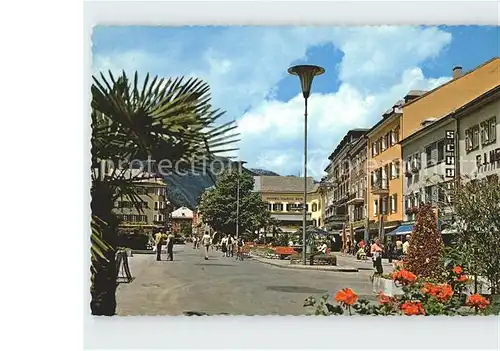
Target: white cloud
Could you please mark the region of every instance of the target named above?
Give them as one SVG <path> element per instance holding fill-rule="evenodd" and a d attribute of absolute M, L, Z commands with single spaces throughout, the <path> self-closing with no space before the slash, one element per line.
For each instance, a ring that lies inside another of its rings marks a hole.
<path fill-rule="evenodd" d="M 308 147 L 309 151 L 308 160 L 308 173 L 318 178 L 322 177 L 322 172 L 328 163 L 327 157 L 348 130 L 355 128 L 368 128 L 381 118 L 381 114 L 412 89 L 430 90 L 450 79 L 445 77 L 438 79 L 426 79 L 420 68 L 413 68 L 403 72 L 400 77 L 400 83 L 372 95 L 362 93 L 354 87 L 348 84 L 342 84 L 337 92 L 329 94 L 312 94 L 309 101 L 308 136 Z M 273 170 L 288 173 L 294 170 L 302 169 L 304 113 L 303 99 L 300 94 L 286 102 L 268 101 L 248 112 L 238 122 L 239 130 L 242 135 L 241 157 L 248 159 L 254 159 L 255 150 L 252 145 L 258 145 L 260 151 L 259 155 L 260 159 L 266 159 L 269 166 L 274 165 Z M 285 155 L 287 163 L 280 162 Z M 276 163 L 272 162 L 273 157 L 280 161 Z"/>
<path fill-rule="evenodd" d="M 267 167 L 276 172 L 286 174 L 296 173 L 300 170 L 303 138 L 303 100 L 300 95 L 285 102 L 274 99 L 277 83 L 287 75 L 286 68 L 296 60 L 305 58 L 308 48 L 329 42 L 344 54 L 338 66 L 340 85 L 338 90 L 329 94 L 312 94 L 309 101 L 309 154 L 310 172 L 319 177 L 330 153 L 349 128 L 368 127 L 376 121 L 383 112 L 412 89 L 427 89 L 435 87 L 448 78 L 430 79 L 424 77 L 419 66 L 425 61 L 432 60 L 444 50 L 451 40 L 452 35 L 437 28 L 407 27 L 368 27 L 234 27 L 219 30 L 202 38 L 193 38 L 189 48 L 197 47 L 198 52 L 182 52 L 182 45 L 177 44 L 154 52 L 134 51 L 98 53 L 94 55 L 94 70 L 106 69 L 131 71 L 135 70 L 168 76 L 195 75 L 207 80 L 211 87 L 214 105 L 227 111 L 227 120 L 237 118 L 242 138 L 238 155 L 249 162 L 249 166 Z"/>

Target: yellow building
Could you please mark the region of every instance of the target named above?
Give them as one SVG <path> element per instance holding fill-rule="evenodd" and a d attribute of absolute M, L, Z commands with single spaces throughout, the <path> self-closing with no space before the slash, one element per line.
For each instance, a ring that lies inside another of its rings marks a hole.
<path fill-rule="evenodd" d="M 385 232 L 399 225 L 404 220 L 403 195 L 403 182 L 413 182 L 415 176 L 421 167 L 421 160 L 416 157 L 406 160 L 402 160 L 402 150 L 399 141 L 408 137 L 433 121 L 451 113 L 496 86 L 500 79 L 500 58 L 494 58 L 467 73 L 462 74 L 462 68 L 457 66 L 453 70 L 453 79 L 446 83 L 428 92 L 418 91 L 410 91 L 404 99 L 397 102 L 368 133 L 368 172 L 370 179 L 368 186 L 368 216 L 374 230 L 383 221 Z"/>
<path fill-rule="evenodd" d="M 368 219 L 370 223 L 370 233 L 377 232 L 379 223 L 382 219 L 386 231 L 400 225 L 403 218 L 402 199 L 403 177 L 400 164 L 401 156 L 401 147 L 399 143 L 401 132 L 402 107 L 405 102 L 417 97 L 425 92 L 419 91 L 411 91 L 404 99 L 399 101 L 389 110 L 383 114 L 383 119 L 373 126 L 367 134 L 368 140 L 367 174 L 369 175 L 369 179 L 367 188 L 368 192 Z"/>
<path fill-rule="evenodd" d="M 258 192 L 263 200 L 268 203 L 268 207 L 273 218 L 279 221 L 279 228 L 286 233 L 293 233 L 303 226 L 303 213 L 300 205 L 304 202 L 304 178 L 291 176 L 254 176 L 255 183 L 254 186 L 254 191 Z M 309 177 L 307 180 L 308 192 L 313 194 L 308 194 L 307 205 L 308 212 L 307 217 L 308 224 L 312 223 L 313 219 L 321 218 L 320 196 L 314 191 L 316 187 L 313 179 Z M 314 210 L 314 217 L 310 210 Z"/>

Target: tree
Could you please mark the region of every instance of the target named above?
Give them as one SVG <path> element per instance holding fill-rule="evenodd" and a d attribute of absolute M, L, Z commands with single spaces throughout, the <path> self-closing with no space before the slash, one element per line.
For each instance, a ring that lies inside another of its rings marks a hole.
<path fill-rule="evenodd" d="M 439 276 L 442 271 L 441 260 L 443 245 L 441 234 L 437 229 L 437 220 L 435 212 L 431 204 L 421 204 L 417 216 L 413 232 L 410 239 L 408 252 L 405 263 L 408 270 L 419 276 L 431 278 Z"/>
<path fill-rule="evenodd" d="M 189 223 L 182 222 L 180 226 L 180 233 L 183 235 L 187 236 L 191 236 L 192 234 L 192 225 Z"/>
<path fill-rule="evenodd" d="M 491 294 L 498 294 L 500 290 L 500 185 L 497 175 L 489 179 L 471 179 L 460 183 L 453 192 L 453 228 L 456 232 L 454 247 L 465 257 L 470 268 L 470 272 L 487 278 L 491 286 Z"/>
<path fill-rule="evenodd" d="M 270 214 L 266 203 L 261 199 L 259 194 L 252 191 L 254 186 L 254 181 L 253 176 L 243 171 L 242 173 L 231 169 L 226 169 L 219 176 L 214 188 L 209 189 L 204 192 L 200 198 L 199 209 L 205 223 L 209 224 L 217 232 L 236 234 L 237 200 L 238 178 L 239 180 L 239 214 L 238 218 L 239 228 L 239 233 L 243 234 L 247 230 L 254 232 L 264 227 L 270 219 Z"/>
<path fill-rule="evenodd" d="M 92 173 L 91 196 L 91 256 L 91 310 L 93 315 L 115 315 L 116 303 L 115 295 L 117 273 L 115 259 L 117 247 L 118 219 L 113 212 L 114 202 L 119 198 L 124 198 L 131 202 L 138 211 L 142 211 L 136 185 L 138 181 L 157 176 L 160 169 L 156 165 L 152 172 L 130 172 L 126 163 L 135 160 L 167 160 L 178 167 L 169 171 L 175 172 L 193 168 L 197 170 L 204 169 L 207 164 L 206 159 L 212 159 L 216 153 L 232 151 L 226 146 L 236 141 L 235 134 L 231 134 L 235 126 L 231 123 L 215 126 L 217 121 L 224 113 L 211 108 L 209 86 L 202 81 L 194 78 L 186 80 L 180 78 L 167 80 L 156 77 L 150 80 L 149 73 L 141 85 L 136 72 L 131 82 L 124 72 L 117 80 L 110 72 L 107 78 L 101 72 L 100 77 L 93 77 L 91 109 L 91 169 Z"/>

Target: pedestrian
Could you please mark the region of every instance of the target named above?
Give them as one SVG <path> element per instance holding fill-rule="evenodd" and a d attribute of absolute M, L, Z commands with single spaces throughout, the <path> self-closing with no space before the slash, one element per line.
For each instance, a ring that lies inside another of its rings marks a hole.
<path fill-rule="evenodd" d="M 234 241 L 231 235 L 229 235 L 227 239 L 227 257 L 233 257 L 233 249 Z"/>
<path fill-rule="evenodd" d="M 169 233 L 167 239 L 167 258 L 168 260 L 173 261 L 173 255 L 174 239 L 174 235 L 171 233 Z"/>
<path fill-rule="evenodd" d="M 227 257 L 228 248 L 227 244 L 228 240 L 227 235 L 224 235 L 224 236 L 221 241 L 221 250 L 223 254 L 223 257 Z"/>
<path fill-rule="evenodd" d="M 207 233 L 206 231 L 201 240 L 203 244 L 204 248 L 205 257 L 203 258 L 206 260 L 208 260 L 208 256 L 209 248 L 211 242 L 211 238 L 208 232 Z"/>
<path fill-rule="evenodd" d="M 375 276 L 380 277 L 383 273 L 382 258 L 383 248 L 378 237 L 374 238 L 374 242 L 371 246 L 370 250 L 375 271 L 371 277 L 371 279 L 373 283 L 373 291 L 377 294 L 379 289 L 375 289 L 375 286 L 380 284 L 380 279 L 377 279 L 377 281 L 375 281 Z"/>
<path fill-rule="evenodd" d="M 389 242 L 388 240 L 387 246 L 386 244 L 387 249 L 386 251 L 389 264 L 390 263 L 392 263 L 393 256 L 394 250 L 394 246 L 392 242 L 392 240 L 390 240 Z"/>
<path fill-rule="evenodd" d="M 403 244 L 401 240 L 399 238 L 396 242 L 395 253 L 396 260 L 400 261 L 403 254 Z"/>
<path fill-rule="evenodd" d="M 156 259 L 157 261 L 161 261 L 161 254 L 162 246 L 164 241 L 164 237 L 161 231 L 158 231 L 155 235 L 156 254 Z"/>
<path fill-rule="evenodd" d="M 408 253 L 409 246 L 409 242 L 411 237 L 410 235 L 406 235 L 406 240 L 403 245 L 402 247 L 403 255 L 407 255 Z"/>
<path fill-rule="evenodd" d="M 238 242 L 237 243 L 237 255 L 236 260 L 241 259 L 239 260 L 243 261 L 243 250 L 244 242 L 242 238 L 239 238 Z"/>

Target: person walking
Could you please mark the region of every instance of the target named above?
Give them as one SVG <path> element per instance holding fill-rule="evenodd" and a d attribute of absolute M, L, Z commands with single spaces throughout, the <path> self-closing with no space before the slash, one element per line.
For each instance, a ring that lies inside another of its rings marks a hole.
<path fill-rule="evenodd" d="M 174 235 L 171 233 L 169 233 L 167 239 L 167 258 L 168 260 L 173 261 L 173 255 L 174 239 Z"/>
<path fill-rule="evenodd" d="M 162 246 L 164 241 L 164 237 L 161 231 L 158 231 L 155 235 L 156 256 L 156 260 L 161 262 L 161 254 Z"/>
<path fill-rule="evenodd" d="M 241 259 L 239 260 L 243 261 L 243 250 L 244 242 L 242 238 L 240 237 L 237 243 L 237 255 L 236 260 Z"/>
<path fill-rule="evenodd" d="M 209 259 L 208 256 L 209 249 L 212 237 L 211 239 L 211 237 L 208 232 L 205 232 L 205 233 L 201 239 L 202 243 L 203 243 L 205 256 L 204 259 L 207 260 Z"/>
<path fill-rule="evenodd" d="M 382 258 L 383 248 L 378 237 L 376 237 L 373 244 L 371 245 L 370 252 L 372 257 L 373 265 L 375 271 L 371 277 L 373 284 L 373 291 L 378 294 L 379 289 L 375 287 L 380 285 L 380 279 L 375 280 L 375 276 L 380 277 L 383 273 Z"/>
<path fill-rule="evenodd" d="M 227 244 L 228 240 L 227 235 L 223 235 L 225 236 L 221 239 L 221 250 L 223 254 L 223 257 L 227 257 L 228 248 Z"/>
<path fill-rule="evenodd" d="M 233 247 L 234 241 L 231 235 L 230 234 L 227 238 L 227 257 L 233 257 Z"/>

